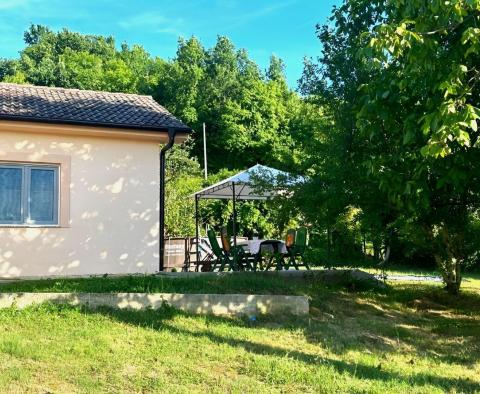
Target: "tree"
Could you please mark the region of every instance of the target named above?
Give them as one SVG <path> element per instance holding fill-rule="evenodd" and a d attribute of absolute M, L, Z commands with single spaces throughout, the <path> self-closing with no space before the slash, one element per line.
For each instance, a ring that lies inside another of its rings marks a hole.
<path fill-rule="evenodd" d="M 357 124 L 370 147 L 371 155 L 366 164 L 372 178 L 377 179 L 381 187 L 388 195 L 391 202 L 401 210 L 405 221 L 421 228 L 425 244 L 429 247 L 440 269 L 447 288 L 451 293 L 458 293 L 461 282 L 461 265 L 467 257 L 464 240 L 470 217 L 479 208 L 480 198 L 479 178 L 480 162 L 478 120 L 480 116 L 478 105 L 480 97 L 480 28 L 480 0 L 447 2 L 426 0 L 393 0 L 389 4 L 384 22 L 362 36 L 370 43 L 361 52 L 361 58 L 376 76 L 362 87 L 363 98 Z"/>
<path fill-rule="evenodd" d="M 187 40 L 180 39 L 176 57 L 166 67 L 154 97 L 166 106 L 176 115 L 188 122 L 194 129 L 194 147 L 193 152 L 198 158 L 203 158 L 203 149 L 202 122 L 207 124 L 207 149 L 209 160 L 209 170 L 215 172 L 225 167 L 230 169 L 250 167 L 258 162 L 273 165 L 282 165 L 289 160 L 289 150 L 292 144 L 290 125 L 290 121 L 300 102 L 300 98 L 288 88 L 285 78 L 283 62 L 274 56 L 269 70 L 265 76 L 244 50 L 237 50 L 227 37 L 218 37 L 216 44 L 211 49 L 205 49 L 197 39 L 193 37 Z"/>
<path fill-rule="evenodd" d="M 195 215 L 194 200 L 190 195 L 202 187 L 203 181 L 200 166 L 197 160 L 191 158 L 188 146 L 181 146 L 175 145 L 169 153 L 166 163 L 166 179 L 165 200 L 166 204 L 165 217 L 165 223 L 166 233 L 168 237 L 185 237 L 195 235 Z"/>
<path fill-rule="evenodd" d="M 301 129 L 306 130 L 305 134 L 296 132 L 296 138 L 304 150 L 307 160 L 303 160 L 303 171 L 310 173 L 310 182 L 305 185 L 301 206 L 305 207 L 306 215 L 319 226 L 321 231 L 327 230 L 328 249 L 332 240 L 332 233 L 344 217 L 350 217 L 348 212 L 354 207 L 359 209 L 363 233 L 373 245 L 375 259 L 380 258 L 381 249 L 388 249 L 391 242 L 391 227 L 397 215 L 385 192 L 379 189 L 377 180 L 366 177 L 363 162 L 369 154 L 369 146 L 356 126 L 356 110 L 359 105 L 358 88 L 376 76 L 368 69 L 357 55 L 359 49 L 369 43 L 362 34 L 383 21 L 385 6 L 383 1 L 357 0 L 349 0 L 339 7 L 334 7 L 329 23 L 317 26 L 317 34 L 322 46 L 322 54 L 315 60 L 305 58 L 303 74 L 298 86 L 309 105 L 318 109 L 310 109 L 311 116 L 306 116 Z M 316 217 L 309 212 L 319 212 Z"/>
<path fill-rule="evenodd" d="M 322 207 L 322 214 L 317 216 L 320 227 L 334 228 L 349 207 L 358 207 L 362 233 L 372 242 L 376 256 L 382 248 L 385 254 L 398 258 L 413 252 L 420 256 L 433 256 L 441 270 L 447 289 L 453 293 L 458 292 L 461 281 L 460 268 L 464 261 L 472 261 L 472 242 L 480 194 L 478 178 L 479 155 L 478 151 L 479 53 L 479 0 L 462 0 L 451 2 L 418 0 L 369 1 L 363 0 L 345 0 L 343 4 L 334 10 L 329 24 L 318 26 L 317 31 L 322 44 L 322 55 L 315 61 L 307 58 L 299 88 L 308 101 L 333 120 L 330 129 L 317 123 L 318 132 L 296 135 L 308 158 L 302 163 L 312 175 L 302 194 L 306 210 L 316 207 Z"/>
<path fill-rule="evenodd" d="M 126 44 L 122 45 L 121 51 L 116 50 L 114 38 L 94 35 L 84 35 L 64 29 L 58 32 L 53 32 L 47 27 L 39 25 L 31 25 L 24 35 L 24 39 L 27 46 L 20 52 L 20 59 L 13 61 L 4 60 L 0 62 L 0 77 L 4 80 L 12 82 L 29 83 L 36 85 L 135 93 L 151 93 L 160 79 L 159 75 L 163 70 L 161 60 L 150 56 L 141 46 L 134 46 L 130 49 Z"/>
<path fill-rule="evenodd" d="M 273 54 L 270 58 L 270 63 L 268 68 L 266 71 L 266 76 L 268 80 L 273 81 L 278 81 L 282 83 L 285 83 L 285 65 L 282 59 L 281 59 L 274 55 Z"/>
<path fill-rule="evenodd" d="M 159 80 L 154 96 L 157 100 L 168 108 L 173 113 L 188 124 L 193 126 L 199 124 L 199 118 L 197 105 L 199 100 L 199 94 L 200 84 L 204 77 L 205 71 L 206 52 L 201 43 L 194 37 L 187 40 L 179 39 L 176 57 L 173 61 L 165 66 L 165 71 L 163 74 L 163 78 Z"/>

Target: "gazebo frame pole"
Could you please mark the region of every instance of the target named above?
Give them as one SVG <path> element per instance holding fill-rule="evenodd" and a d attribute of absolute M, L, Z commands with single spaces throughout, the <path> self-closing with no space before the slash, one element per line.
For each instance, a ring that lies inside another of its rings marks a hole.
<path fill-rule="evenodd" d="M 236 220 L 236 199 L 235 182 L 232 182 L 232 186 L 233 204 L 233 230 L 234 244 L 235 249 L 237 245 Z"/>
<path fill-rule="evenodd" d="M 200 259 L 199 248 L 199 221 L 198 206 L 199 196 L 195 194 L 195 214 L 196 234 L 196 271 L 198 271 L 199 263 Z"/>

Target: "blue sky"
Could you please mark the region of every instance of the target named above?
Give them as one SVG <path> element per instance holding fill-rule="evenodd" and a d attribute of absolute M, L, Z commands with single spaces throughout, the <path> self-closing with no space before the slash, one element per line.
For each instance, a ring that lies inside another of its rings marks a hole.
<path fill-rule="evenodd" d="M 207 48 L 215 42 L 217 35 L 225 35 L 231 38 L 238 48 L 245 48 L 253 59 L 264 69 L 267 65 L 271 53 L 281 57 L 286 63 L 289 84 L 294 88 L 302 70 L 302 57 L 307 56 L 317 56 L 320 52 L 320 46 L 315 34 L 315 24 L 325 22 L 334 4 L 339 4 L 340 0 L 193 0 L 189 1 L 173 0 L 0 0 L 0 57 L 15 57 L 23 47 L 23 32 L 30 23 L 45 24 L 55 30 L 65 27 L 78 32 L 92 34 L 113 35 L 119 44 L 124 41 L 130 44 L 142 44 L 151 54 L 166 58 L 174 57 L 178 36 L 189 37 L 195 34 Z"/>

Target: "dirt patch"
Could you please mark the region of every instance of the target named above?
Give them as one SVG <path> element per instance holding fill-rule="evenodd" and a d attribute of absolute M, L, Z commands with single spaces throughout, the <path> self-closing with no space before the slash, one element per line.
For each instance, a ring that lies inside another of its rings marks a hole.
<path fill-rule="evenodd" d="M 443 310 L 446 308 L 445 307 L 437 303 L 427 299 L 416 299 L 409 301 L 406 305 L 411 308 L 415 309 L 419 311 L 436 310 Z"/>

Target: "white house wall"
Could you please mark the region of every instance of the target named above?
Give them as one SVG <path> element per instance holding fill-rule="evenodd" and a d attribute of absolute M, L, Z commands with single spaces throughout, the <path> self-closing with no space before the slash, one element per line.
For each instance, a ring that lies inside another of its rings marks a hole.
<path fill-rule="evenodd" d="M 0 227 L 0 277 L 15 277 L 135 273 L 150 273 L 158 270 L 159 153 L 158 141 L 138 141 L 113 138 L 25 133 L 0 129 L 0 160 L 8 161 L 12 158 L 26 157 L 30 161 L 44 161 L 49 157 L 62 157 L 68 159 L 70 166 L 70 185 L 60 185 L 63 190 L 70 193 L 69 207 L 64 205 L 63 220 L 63 227 L 48 228 L 30 227 Z"/>

